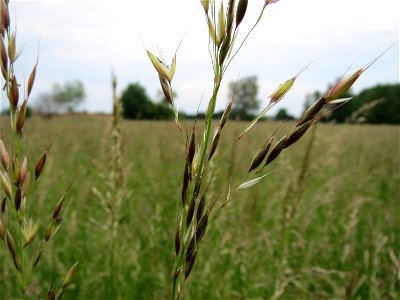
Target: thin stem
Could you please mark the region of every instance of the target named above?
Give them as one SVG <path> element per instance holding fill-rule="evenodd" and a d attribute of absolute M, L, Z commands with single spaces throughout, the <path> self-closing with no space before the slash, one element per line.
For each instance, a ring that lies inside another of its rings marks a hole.
<path fill-rule="evenodd" d="M 242 42 L 236 51 L 230 59 L 227 64 L 224 70 L 224 73 L 232 61 L 238 53 L 244 44 L 247 39 L 258 24 L 260 21 L 264 12 L 266 7 L 267 7 L 268 3 L 265 3 L 263 7 L 261 12 L 257 20 L 251 29 L 247 34 L 245 38 L 244 38 Z"/>
<path fill-rule="evenodd" d="M 215 76 L 215 78 L 213 94 L 208 107 L 208 111 L 205 131 L 204 134 L 204 139 L 201 150 L 201 154 L 200 158 L 195 182 L 197 183 L 199 181 L 203 171 L 205 162 L 204 163 L 205 158 L 210 137 L 212 121 L 215 109 L 216 101 L 220 86 L 221 80 L 220 74 L 221 72 L 221 68 L 217 66 L 217 72 Z"/>

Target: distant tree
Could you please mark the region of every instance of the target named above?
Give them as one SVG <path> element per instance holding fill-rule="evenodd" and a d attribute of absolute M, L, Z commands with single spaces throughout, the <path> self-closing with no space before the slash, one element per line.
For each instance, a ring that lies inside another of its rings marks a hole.
<path fill-rule="evenodd" d="M 56 102 L 55 104 L 53 97 L 51 93 L 41 93 L 36 100 L 36 103 L 34 109 L 35 112 L 45 117 L 50 117 L 59 112 L 59 106 Z"/>
<path fill-rule="evenodd" d="M 57 84 L 53 85 L 53 89 L 52 94 L 54 102 L 58 104 L 61 108 L 70 112 L 73 112 L 76 107 L 81 103 L 82 103 L 85 97 L 85 92 L 83 83 L 77 80 L 72 82 L 68 82 L 63 86 Z"/>
<path fill-rule="evenodd" d="M 137 83 L 132 83 L 134 84 L 129 84 L 127 88 L 123 91 L 121 99 L 123 108 L 123 114 L 124 118 L 131 119 L 151 119 L 154 111 L 154 105 L 147 94 L 146 90 L 141 84 Z"/>
<path fill-rule="evenodd" d="M 326 115 L 325 121 L 329 121 L 338 123 L 349 122 L 358 122 L 374 124 L 400 124 L 400 84 L 390 84 L 386 85 L 379 85 L 362 90 L 358 95 L 355 95 L 350 91 L 341 97 L 354 97 L 355 98 L 340 107 L 340 109 L 335 109 L 335 105 L 331 107 L 332 112 Z M 315 92 L 306 97 L 306 105 L 307 107 L 321 96 L 322 92 Z"/>
<path fill-rule="evenodd" d="M 231 82 L 229 85 L 229 96 L 230 98 L 234 96 L 235 100 L 233 105 L 231 114 L 232 118 L 236 118 L 244 120 L 251 119 L 259 107 L 259 102 L 257 99 L 258 90 L 257 77 L 255 76 L 245 78 L 241 79 L 237 82 Z"/>
<path fill-rule="evenodd" d="M 39 95 L 36 101 L 35 111 L 44 116 L 48 117 L 58 113 L 73 112 L 78 105 L 83 102 L 85 96 L 85 92 L 83 83 L 77 80 L 73 82 L 68 82 L 63 86 L 59 84 L 54 84 L 50 93 L 46 92 Z"/>
<path fill-rule="evenodd" d="M 365 89 L 356 97 L 355 102 L 357 102 L 359 111 L 363 105 L 370 104 L 373 102 L 377 105 L 372 105 L 365 116 L 364 123 L 377 124 L 400 124 L 400 84 L 391 84 L 387 85 L 378 85 L 371 88 Z"/>
<path fill-rule="evenodd" d="M 281 108 L 277 113 L 278 114 L 276 114 L 274 119 L 277 120 L 293 120 L 294 118 L 293 116 L 289 115 L 286 109 L 285 108 Z"/>

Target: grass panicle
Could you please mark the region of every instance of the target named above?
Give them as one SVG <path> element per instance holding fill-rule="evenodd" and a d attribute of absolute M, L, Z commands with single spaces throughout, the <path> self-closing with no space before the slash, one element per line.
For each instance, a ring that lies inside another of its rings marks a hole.
<path fill-rule="evenodd" d="M 191 273 L 199 250 L 199 243 L 210 223 L 208 219 L 214 220 L 225 206 L 233 200 L 239 190 L 248 188 L 258 183 L 271 172 L 262 175 L 258 175 L 264 168 L 276 160 L 284 150 L 290 147 L 299 141 L 313 124 L 321 118 L 320 112 L 330 104 L 336 102 L 356 81 L 367 68 L 363 68 L 348 77 L 340 79 L 337 84 L 305 111 L 303 115 L 293 128 L 274 145 L 272 145 L 275 136 L 275 132 L 255 154 L 246 175 L 236 188 L 229 186 L 226 201 L 216 206 L 216 200 L 207 203 L 206 198 L 207 190 L 203 183 L 211 179 L 214 167 L 211 159 L 216 155 L 222 134 L 222 130 L 229 116 L 233 103 L 233 98 L 228 105 L 211 138 L 215 108 L 222 80 L 228 67 L 251 33 L 260 21 L 267 5 L 278 1 L 265 1 L 258 19 L 236 49 L 235 44 L 238 29 L 244 21 L 249 2 L 242 0 L 238 1 L 230 0 L 226 8 L 223 1 L 199 1 L 203 8 L 209 35 L 209 50 L 214 72 L 213 91 L 208 103 L 205 118 L 205 122 L 199 149 L 195 155 L 195 125 L 193 128 L 190 140 L 186 139 L 186 156 L 182 186 L 181 197 L 178 207 L 175 235 L 175 251 L 176 255 L 174 268 L 171 299 L 178 299 L 184 284 Z M 310 64 L 293 77 L 280 84 L 276 90 L 269 96 L 269 103 L 242 132 L 234 144 L 241 140 L 260 119 L 292 89 L 297 78 Z M 170 68 L 160 59 L 148 52 L 149 57 L 160 77 L 162 89 L 168 100 L 165 84 L 171 82 L 176 67 L 176 54 Z"/>
<path fill-rule="evenodd" d="M 30 74 L 26 91 L 20 91 L 21 87 L 15 73 L 15 65 L 22 52 L 17 47 L 17 40 L 16 29 L 12 30 L 9 11 L 8 1 L 1 0 L 1 24 L 0 29 L 1 35 L 0 50 L 2 75 L 5 83 L 4 88 L 6 96 L 9 102 L 11 127 L 11 146 L 7 147 L 3 138 L 3 132 L 1 132 L 0 145 L 0 153 L 2 165 L 1 178 L 3 190 L 6 196 L 2 203 L 1 222 L 2 239 L 5 241 L 15 268 L 20 292 L 18 298 L 32 297 L 32 285 L 34 281 L 36 268 L 42 256 L 45 246 L 60 228 L 63 220 L 61 213 L 63 206 L 65 195 L 57 205 L 40 244 L 36 243 L 40 225 L 45 220 L 41 220 L 42 216 L 38 216 L 36 220 L 31 214 L 30 207 L 35 204 L 28 201 L 32 198 L 30 188 L 31 184 L 30 179 L 29 159 L 25 142 L 24 127 L 27 115 L 27 104 L 34 85 L 38 62 L 37 61 Z M 35 169 L 35 179 L 37 180 L 45 165 L 45 158 L 41 158 Z M 7 148 L 11 149 L 10 153 Z"/>

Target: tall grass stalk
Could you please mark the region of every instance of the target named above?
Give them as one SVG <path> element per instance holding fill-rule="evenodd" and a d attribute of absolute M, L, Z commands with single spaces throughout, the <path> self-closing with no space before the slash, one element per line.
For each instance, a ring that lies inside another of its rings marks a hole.
<path fill-rule="evenodd" d="M 33 160 L 28 157 L 25 144 L 24 126 L 26 119 L 27 103 L 34 85 L 38 60 L 35 64 L 30 74 L 27 85 L 21 88 L 15 73 L 15 64 L 21 53 L 17 48 L 16 29 L 12 30 L 10 25 L 9 4 L 7 0 L 1 0 L 0 41 L 1 71 L 5 83 L 4 87 L 6 96 L 8 100 L 10 109 L 11 135 L 11 145 L 8 150 L 3 138 L 5 133 L 1 132 L 0 147 L 0 153 L 3 170 L 0 174 L 4 195 L 0 218 L 0 235 L 9 251 L 17 275 L 20 292 L 18 298 L 32 297 L 30 289 L 34 275 L 48 242 L 52 239 L 59 230 L 63 222 L 63 212 L 65 207 L 67 191 L 62 196 L 55 207 L 44 235 L 41 242 L 37 243 L 40 224 L 45 221 L 46 217 L 41 215 L 35 222 L 29 207 L 35 204 L 28 201 L 31 196 L 31 174 L 28 163 Z M 52 287 L 48 291 L 53 299 L 61 299 L 73 276 L 79 263 L 76 263 L 67 275 L 57 294 Z M 38 188 L 37 184 L 45 166 L 46 160 L 50 147 L 49 146 L 38 159 L 34 169 L 34 186 Z"/>
<path fill-rule="evenodd" d="M 212 136 L 214 113 L 223 77 L 228 67 L 252 32 L 260 21 L 268 5 L 277 1 L 264 1 L 260 14 L 250 31 L 235 49 L 238 30 L 245 17 L 248 4 L 248 0 L 229 0 L 226 9 L 223 1 L 200 1 L 203 8 L 209 35 L 209 51 L 214 73 L 212 94 L 209 100 L 205 116 L 205 122 L 201 141 L 196 140 L 196 121 L 192 127 L 191 132 L 187 134 L 185 160 L 181 197 L 178 206 L 175 236 L 175 250 L 176 256 L 173 270 L 171 299 L 179 299 L 182 288 L 190 274 L 197 258 L 199 246 L 208 226 L 235 197 L 239 191 L 250 187 L 258 183 L 272 171 L 260 175 L 264 168 L 269 166 L 281 153 L 285 149 L 296 143 L 320 117 L 321 110 L 332 104 L 345 102 L 350 99 L 339 99 L 374 61 L 347 77 L 341 79 L 309 108 L 305 112 L 292 129 L 288 132 L 274 145 L 275 133 L 268 137 L 255 154 L 248 171 L 243 176 L 239 184 L 235 185 L 229 180 L 228 190 L 225 196 L 220 194 L 208 200 L 208 187 L 214 175 L 212 164 L 209 164 L 217 150 L 222 132 L 234 104 L 234 97 L 229 102 Z M 149 57 L 159 76 L 160 82 L 165 95 L 175 112 L 171 82 L 174 76 L 176 68 L 176 52 L 170 67 L 164 60 L 147 51 Z M 269 101 L 265 107 L 241 133 L 234 144 L 240 141 L 261 118 L 273 107 L 284 98 L 287 93 L 291 90 L 297 78 L 308 66 L 306 66 L 293 77 L 282 83 L 269 97 Z M 299 198 L 295 198 L 292 202 L 293 210 L 297 206 Z M 178 114 L 174 114 L 178 124 Z"/>
<path fill-rule="evenodd" d="M 123 136 L 121 124 L 122 122 L 122 105 L 121 100 L 117 93 L 117 82 L 116 77 L 112 74 L 112 116 L 109 133 L 109 137 L 106 141 L 106 155 L 110 157 L 105 166 L 105 171 L 99 171 L 101 182 L 101 188 L 93 187 L 92 190 L 94 195 L 98 200 L 106 215 L 105 220 L 93 220 L 97 228 L 103 228 L 106 232 L 106 243 L 109 247 L 109 253 L 107 266 L 108 270 L 107 275 L 109 284 L 107 286 L 106 297 L 114 297 L 119 295 L 119 290 L 116 281 L 118 277 L 117 267 L 115 263 L 116 256 L 119 251 L 120 225 L 122 217 L 121 209 L 123 202 L 129 195 L 125 182 L 125 171 L 123 165 Z"/>

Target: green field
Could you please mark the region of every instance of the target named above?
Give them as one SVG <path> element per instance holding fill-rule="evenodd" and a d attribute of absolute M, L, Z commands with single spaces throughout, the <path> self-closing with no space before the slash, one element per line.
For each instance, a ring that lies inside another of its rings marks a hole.
<path fill-rule="evenodd" d="M 310 137 L 310 133 L 281 155 L 269 168 L 277 170 L 255 186 L 241 191 L 235 199 L 209 227 L 200 245 L 196 264 L 182 292 L 181 299 L 270 299 L 274 295 L 284 299 L 398 299 L 400 279 L 399 168 L 399 126 L 324 125 L 317 126 L 314 144 L 310 151 L 306 150 Z M 27 120 L 25 139 L 26 155 L 36 160 L 56 135 L 56 140 L 50 151 L 43 174 L 28 196 L 27 209 L 40 219 L 39 237 L 43 237 L 55 205 L 73 179 L 63 225 L 48 246 L 27 293 L 31 299 L 44 298 L 55 277 L 55 286 L 59 287 L 67 270 L 82 254 L 80 266 L 64 299 L 170 299 L 174 257 L 174 235 L 177 205 L 180 198 L 185 146 L 173 122 L 143 122 L 123 121 L 125 179 L 131 195 L 122 202 L 123 212 L 120 221 L 120 237 L 113 246 L 103 226 L 107 216 L 92 193 L 92 186 L 106 192 L 101 174 L 107 174 L 112 140 L 108 132 L 111 118 L 101 116 L 66 116 L 47 119 L 36 117 Z M 260 123 L 233 149 L 228 147 L 245 124 L 231 121 L 224 130 L 220 148 L 227 151 L 217 153 L 214 176 L 209 188 L 210 197 L 226 193 L 228 180 L 232 176 L 232 185 L 237 185 L 246 173 L 254 153 L 270 135 L 279 124 L 270 122 Z M 6 245 L 1 240 L 0 253 L 0 299 L 19 298 L 18 278 Z M 295 215 L 286 230 L 282 230 L 283 208 L 296 199 L 298 203 Z M 109 276 L 108 259 L 111 246 L 115 247 L 117 254 L 113 265 L 116 290 L 112 290 Z M 8 124 L 10 119 L 2 117 L 2 134 L 6 145 L 10 145 Z M 303 168 L 306 174 L 301 183 L 302 197 L 296 183 Z M 29 246 L 32 251 L 41 245 L 38 238 Z M 302 167 L 306 152 L 310 154 L 308 167 Z M 278 136 L 283 135 L 292 123 L 284 125 Z M 29 168 L 33 172 L 34 162 L 30 161 Z"/>

